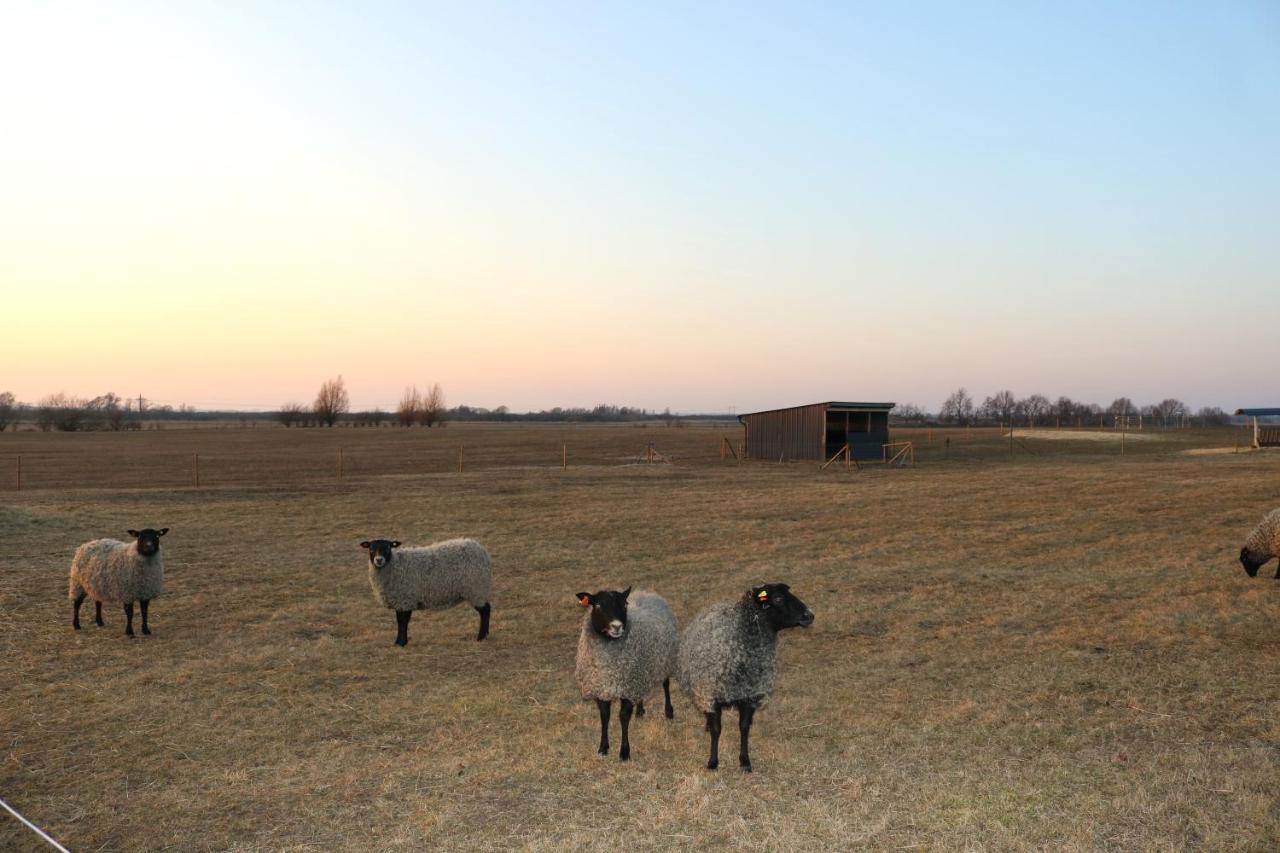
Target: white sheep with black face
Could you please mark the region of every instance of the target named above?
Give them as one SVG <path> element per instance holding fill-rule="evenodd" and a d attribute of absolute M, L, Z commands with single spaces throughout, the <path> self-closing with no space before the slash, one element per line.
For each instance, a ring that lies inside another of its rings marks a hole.
<path fill-rule="evenodd" d="M 679 681 L 697 708 L 704 713 L 711 741 L 708 769 L 718 768 L 718 746 L 723 708 L 730 706 L 738 709 L 740 734 L 740 766 L 746 772 L 752 769 L 748 748 L 749 732 L 755 711 L 765 705 L 773 692 L 776 678 L 776 648 L 778 631 L 797 626 L 808 627 L 813 623 L 813 613 L 785 584 L 773 583 L 753 588 L 737 600 L 713 604 L 701 612 L 686 628 L 680 642 L 678 661 Z"/>
<path fill-rule="evenodd" d="M 375 596 L 381 605 L 396 611 L 398 631 L 396 645 L 407 646 L 409 621 L 413 610 L 444 610 L 466 600 L 481 615 L 477 642 L 488 636 L 491 607 L 489 600 L 492 582 L 492 568 L 489 554 L 481 544 L 471 539 L 459 538 L 424 546 L 403 547 L 399 541 L 379 539 L 361 542 L 360 546 L 368 551 L 368 576 Z"/>
<path fill-rule="evenodd" d="M 629 726 L 633 711 L 640 717 L 644 714 L 644 699 L 661 684 L 664 690 L 666 719 L 672 719 L 674 711 L 670 699 L 670 677 L 675 671 L 678 636 L 676 618 L 664 598 L 652 592 L 638 591 L 632 596 L 630 587 L 622 591 L 578 592 L 577 597 L 580 605 L 586 608 L 578 640 L 575 675 L 584 700 L 595 700 L 600 715 L 601 731 L 598 753 L 605 756 L 609 749 L 608 727 L 612 701 L 620 701 L 621 744 L 619 756 L 624 762 L 630 758 Z"/>
<path fill-rule="evenodd" d="M 1280 556 L 1280 508 L 1269 513 L 1250 534 L 1241 550 L 1239 559 L 1249 577 L 1255 577 L 1261 566 L 1273 558 Z M 1280 579 L 1280 565 L 1274 578 Z"/>
<path fill-rule="evenodd" d="M 102 627 L 102 603 L 107 602 L 123 605 L 127 621 L 125 634 L 133 638 L 133 608 L 135 601 L 140 605 L 143 635 L 151 635 L 148 620 L 149 602 L 163 591 L 163 562 L 160 552 L 160 539 L 170 528 L 127 530 L 133 541 L 127 542 L 107 538 L 90 541 L 80 545 L 73 556 L 70 569 L 68 594 L 73 603 L 73 629 L 80 630 L 79 610 L 86 596 L 95 600 L 95 623 Z"/>

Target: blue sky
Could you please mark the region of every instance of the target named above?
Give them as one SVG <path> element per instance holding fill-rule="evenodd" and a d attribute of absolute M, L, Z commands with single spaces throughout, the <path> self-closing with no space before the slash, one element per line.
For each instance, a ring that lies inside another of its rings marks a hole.
<path fill-rule="evenodd" d="M 344 372 L 356 405 L 392 405 L 404 384 L 440 381 L 452 402 L 523 409 L 610 401 L 678 410 L 754 409 L 820 399 L 877 398 L 935 406 L 959 384 L 980 397 L 1003 388 L 1105 402 L 1118 395 L 1229 407 L 1280 402 L 1274 334 L 1280 315 L 1280 7 L 1273 3 L 1135 4 L 227 4 L 13 4 L 0 10 L 0 182 L 0 280 L 14 309 L 35 319 L 0 347 L 7 364 L 63 327 L 77 343 L 4 380 L 20 397 L 113 390 L 201 404 L 269 405 L 310 397 L 323 378 Z M 124 345 L 100 320 L 146 303 L 167 358 L 156 361 L 156 341 Z"/>

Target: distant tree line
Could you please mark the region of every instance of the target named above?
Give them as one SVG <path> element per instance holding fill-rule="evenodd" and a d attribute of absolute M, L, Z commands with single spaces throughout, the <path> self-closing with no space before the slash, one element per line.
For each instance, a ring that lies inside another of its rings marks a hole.
<path fill-rule="evenodd" d="M 1077 401 L 1065 396 L 1052 400 L 1040 393 L 1019 398 L 1010 390 L 1002 390 L 978 402 L 962 387 L 949 394 L 937 413 L 930 413 L 918 406 L 908 403 L 897 406 L 891 413 L 895 422 L 910 424 L 975 425 L 1040 427 L 1051 426 L 1148 426 L 1166 428 L 1197 425 L 1201 426 L 1222 425 L 1229 422 L 1228 414 L 1218 407 L 1203 407 L 1194 411 L 1177 398 L 1167 398 L 1159 402 L 1140 406 L 1127 397 L 1116 398 L 1107 406 Z"/>
<path fill-rule="evenodd" d="M 28 423 L 41 431 L 59 431 L 72 432 L 137 430 L 147 426 L 156 426 L 163 421 L 190 420 L 216 420 L 232 417 L 234 413 L 201 411 L 184 404 L 178 406 L 150 404 L 144 399 L 120 397 L 112 391 L 92 398 L 75 397 L 61 392 L 48 395 L 34 404 L 18 403 L 12 392 L 0 392 L 0 431 L 17 428 L 20 422 Z"/>

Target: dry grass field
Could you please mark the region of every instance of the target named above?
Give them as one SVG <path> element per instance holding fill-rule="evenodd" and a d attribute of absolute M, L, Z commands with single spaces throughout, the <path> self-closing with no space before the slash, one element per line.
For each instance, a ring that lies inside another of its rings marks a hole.
<path fill-rule="evenodd" d="M 1235 557 L 1248 530 L 1280 501 L 1280 453 L 1188 453 L 1233 445 L 1231 430 L 1175 432 L 1126 446 L 1084 438 L 1010 444 L 996 432 L 894 433 L 920 442 L 916 469 L 817 470 L 816 464 L 720 463 L 717 428 L 454 426 L 446 430 L 170 430 L 130 435 L 0 434 L 0 795 L 74 850 L 667 849 L 1277 849 L 1280 845 L 1280 580 L 1246 577 Z M 703 605 L 769 580 L 787 581 L 816 613 L 815 627 L 782 635 L 779 690 L 753 729 L 754 774 L 737 771 L 730 714 L 722 769 L 708 773 L 702 721 L 679 696 L 673 723 L 653 713 L 632 725 L 632 761 L 596 757 L 597 713 L 578 698 L 571 670 L 581 615 L 573 592 L 634 584 L 664 593 L 683 624 Z M 486 543 L 496 564 L 492 637 L 478 645 L 470 608 L 414 616 L 408 648 L 394 647 L 395 617 L 373 603 L 358 541 L 384 535 L 413 543 L 469 534 Z M 166 594 L 151 607 L 152 637 L 123 638 L 123 615 L 108 607 L 105 627 L 71 631 L 66 570 L 78 542 L 142 526 L 166 526 Z M 0 816 L 0 850 L 40 850 L 34 835 Z M 674 465 L 630 465 L 651 439 Z M 202 488 L 189 486 L 191 453 L 202 453 Z M 13 458 L 24 454 L 24 491 L 15 491 Z M 466 472 L 454 473 L 458 444 L 466 446 Z M 347 468 L 338 481 L 333 457 L 341 446 Z"/>

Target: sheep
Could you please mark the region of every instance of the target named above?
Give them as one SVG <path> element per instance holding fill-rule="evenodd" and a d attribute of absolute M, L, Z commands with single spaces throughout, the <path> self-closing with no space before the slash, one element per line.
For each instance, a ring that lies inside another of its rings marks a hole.
<path fill-rule="evenodd" d="M 575 676 L 584 700 L 595 700 L 600 716 L 599 755 L 607 755 L 609 750 L 608 724 L 613 700 L 620 700 L 621 745 L 618 757 L 624 762 L 630 759 L 629 726 L 633 711 L 639 716 L 645 715 L 643 701 L 661 682 L 664 693 L 666 719 L 673 719 L 674 711 L 670 696 L 670 678 L 675 670 L 678 639 L 677 623 L 674 614 L 664 599 L 654 592 L 637 591 L 633 599 L 628 601 L 631 591 L 629 587 L 622 591 L 578 592 L 576 596 L 580 605 L 589 609 L 582 622 L 577 649 Z"/>
<path fill-rule="evenodd" d="M 1239 558 L 1248 576 L 1255 577 L 1262 566 L 1274 557 L 1280 556 L 1280 508 L 1269 513 L 1257 526 L 1248 537 L 1245 544 L 1241 549 Z M 1280 579 L 1280 566 L 1274 578 Z"/>
<path fill-rule="evenodd" d="M 125 542 L 107 538 L 89 541 L 79 546 L 73 556 L 70 568 L 68 596 L 73 602 L 73 628 L 80 631 L 79 609 L 87 595 L 95 600 L 95 624 L 103 627 L 102 606 L 104 601 L 122 604 L 127 620 L 125 635 L 133 638 L 133 606 L 135 601 L 140 604 L 143 635 L 151 635 L 148 620 L 149 602 L 161 593 L 163 585 L 163 561 L 160 552 L 160 539 L 170 528 L 127 530 L 133 542 Z"/>
<path fill-rule="evenodd" d="M 748 746 L 749 733 L 755 711 L 765 705 L 773 692 L 776 675 L 776 654 L 777 632 L 795 626 L 810 627 L 815 617 L 804 603 L 790 592 L 788 584 L 774 583 L 754 587 L 738 600 L 714 604 L 705 609 L 687 626 L 681 639 L 678 661 L 678 678 L 694 705 L 705 714 L 707 730 L 710 734 L 710 755 L 707 768 L 714 771 L 718 766 L 718 746 L 723 708 L 733 706 L 738 709 L 740 736 L 740 768 L 749 773 L 752 769 Z"/>
<path fill-rule="evenodd" d="M 458 538 L 425 546 L 403 547 L 399 541 L 380 539 L 361 542 L 360 546 L 368 551 L 368 576 L 376 599 L 386 607 L 396 611 L 398 629 L 395 644 L 402 647 L 408 643 L 408 625 L 413 611 L 424 609 L 437 610 L 450 608 L 465 599 L 479 613 L 480 623 L 477 642 L 488 637 L 491 607 L 489 601 L 492 579 L 491 557 L 482 545 L 472 539 Z"/>

